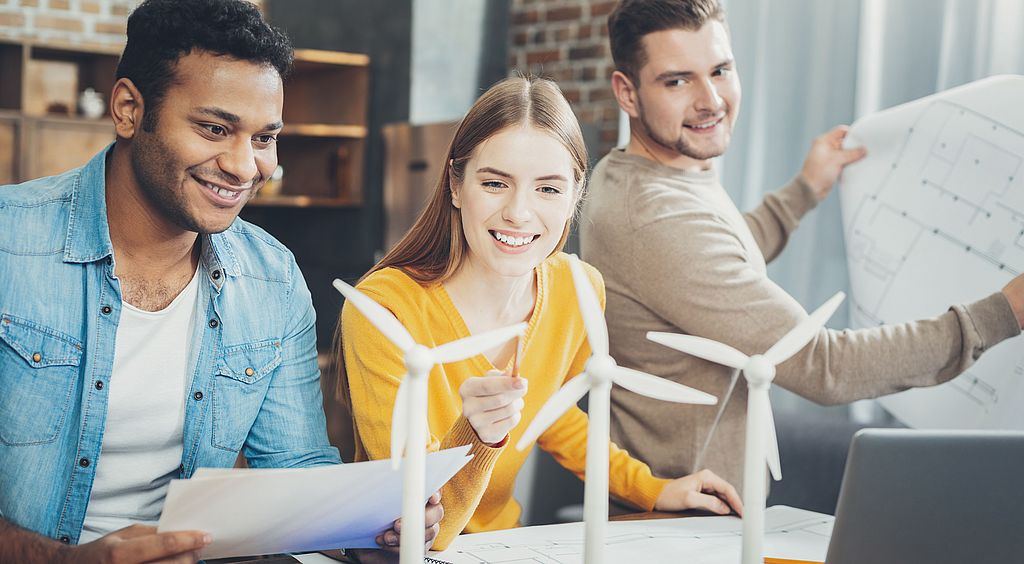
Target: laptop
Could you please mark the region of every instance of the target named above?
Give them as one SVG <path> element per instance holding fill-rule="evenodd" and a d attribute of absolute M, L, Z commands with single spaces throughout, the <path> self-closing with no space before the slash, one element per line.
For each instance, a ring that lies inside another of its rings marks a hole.
<path fill-rule="evenodd" d="M 900 429 L 865 429 L 854 436 L 846 466 L 826 561 L 830 564 L 909 564 L 1024 563 L 1024 433 L 992 431 L 931 431 Z"/>

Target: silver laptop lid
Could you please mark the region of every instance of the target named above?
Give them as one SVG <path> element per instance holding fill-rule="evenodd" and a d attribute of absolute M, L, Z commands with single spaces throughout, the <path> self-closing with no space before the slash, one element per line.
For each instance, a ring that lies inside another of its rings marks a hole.
<path fill-rule="evenodd" d="M 1024 563 L 1024 433 L 988 431 L 929 431 L 902 429 L 866 429 L 857 433 L 852 442 L 841 488 L 834 527 L 827 555 L 827 564 L 911 564 Z"/>

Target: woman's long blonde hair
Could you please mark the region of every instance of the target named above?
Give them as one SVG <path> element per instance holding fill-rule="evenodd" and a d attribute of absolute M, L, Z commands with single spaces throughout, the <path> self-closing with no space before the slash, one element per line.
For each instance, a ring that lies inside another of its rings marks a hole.
<path fill-rule="evenodd" d="M 466 165 L 480 144 L 509 127 L 527 125 L 548 133 L 560 141 L 572 157 L 574 172 L 574 204 L 577 208 L 585 190 L 588 162 L 587 152 L 579 124 L 570 106 L 556 84 L 550 80 L 532 77 L 506 78 L 492 86 L 474 103 L 458 127 L 446 154 L 442 173 L 425 208 L 408 232 L 363 278 L 379 270 L 390 267 L 398 268 L 422 285 L 440 284 L 451 278 L 461 266 L 468 251 L 468 245 L 462 226 L 461 211 L 452 204 L 453 191 L 464 179 Z M 348 404 L 348 388 L 341 345 L 341 325 L 339 316 L 335 350 L 338 369 L 337 396 Z M 562 235 L 553 253 L 561 251 L 569 235 L 572 220 L 566 222 Z"/>

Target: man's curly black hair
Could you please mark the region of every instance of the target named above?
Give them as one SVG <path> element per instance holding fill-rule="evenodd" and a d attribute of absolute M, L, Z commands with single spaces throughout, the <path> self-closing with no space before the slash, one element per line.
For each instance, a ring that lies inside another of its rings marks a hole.
<path fill-rule="evenodd" d="M 288 73 L 293 61 L 293 50 L 290 40 L 282 31 L 267 24 L 256 6 L 245 0 L 145 0 L 131 13 L 127 25 L 127 43 L 117 68 L 116 79 L 129 78 L 142 94 L 145 106 L 142 128 L 152 132 L 156 124 L 157 110 L 168 88 L 175 79 L 175 68 L 178 60 L 194 51 L 205 51 L 213 54 L 273 66 L 283 79 Z"/>

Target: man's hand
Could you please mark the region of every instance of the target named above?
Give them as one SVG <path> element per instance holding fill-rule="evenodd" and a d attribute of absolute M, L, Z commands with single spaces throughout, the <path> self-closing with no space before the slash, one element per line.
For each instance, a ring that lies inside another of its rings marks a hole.
<path fill-rule="evenodd" d="M 1022 329 L 1024 329 L 1024 273 L 1016 277 L 1005 286 L 1002 291 L 1008 300 Z"/>
<path fill-rule="evenodd" d="M 116 531 L 91 542 L 69 549 L 69 562 L 81 563 L 130 564 L 155 562 L 170 564 L 193 564 L 199 560 L 200 551 L 212 541 L 207 533 L 196 531 L 157 533 L 155 527 L 135 525 Z"/>
<path fill-rule="evenodd" d="M 862 147 L 846 150 L 842 148 L 842 143 L 849 130 L 848 126 L 840 125 L 815 139 L 805 159 L 800 175 L 812 190 L 819 201 L 827 197 L 832 187 L 838 179 L 843 168 L 850 163 L 860 160 L 867 154 L 866 149 Z"/>
<path fill-rule="evenodd" d="M 523 397 L 528 390 L 528 381 L 524 378 L 510 376 L 496 370 L 492 370 L 483 376 L 470 378 L 461 385 L 459 391 L 462 399 L 464 415 L 482 442 L 491 445 L 500 443 L 513 428 L 519 423 L 524 405 Z"/>
<path fill-rule="evenodd" d="M 440 492 L 435 492 L 428 500 L 425 510 L 425 550 L 429 550 L 439 531 L 439 523 L 444 515 Z M 397 553 L 400 545 L 401 519 L 395 521 L 393 527 L 380 535 L 376 539 L 377 544 L 386 550 Z"/>
<path fill-rule="evenodd" d="M 673 480 L 663 490 L 656 501 L 654 509 L 661 511 L 679 511 L 691 509 L 698 509 L 707 510 L 717 514 L 726 515 L 733 511 L 742 517 L 743 511 L 742 501 L 733 486 L 709 470 L 705 469 L 693 474 Z"/>

